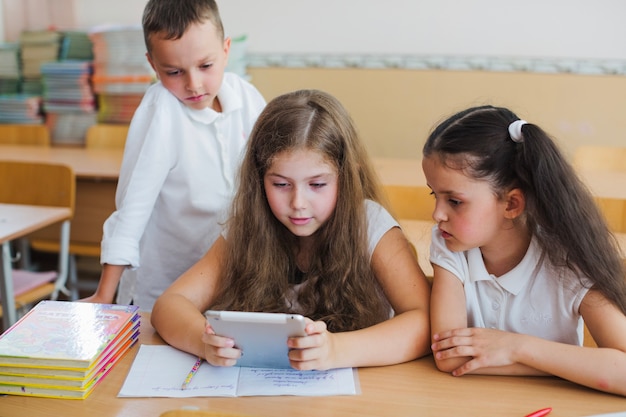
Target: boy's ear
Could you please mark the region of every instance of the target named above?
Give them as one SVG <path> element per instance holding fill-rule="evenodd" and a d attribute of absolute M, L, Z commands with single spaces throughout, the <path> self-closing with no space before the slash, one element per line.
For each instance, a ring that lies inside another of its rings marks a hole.
<path fill-rule="evenodd" d="M 518 188 L 514 188 L 508 192 L 505 197 L 506 198 L 506 202 L 505 217 L 509 219 L 514 219 L 520 216 L 524 212 L 525 206 L 525 197 L 522 191 Z"/>
<path fill-rule="evenodd" d="M 225 65 L 229 63 L 228 62 L 229 54 L 231 46 L 231 37 L 226 37 L 224 40 L 223 44 L 225 60 Z"/>

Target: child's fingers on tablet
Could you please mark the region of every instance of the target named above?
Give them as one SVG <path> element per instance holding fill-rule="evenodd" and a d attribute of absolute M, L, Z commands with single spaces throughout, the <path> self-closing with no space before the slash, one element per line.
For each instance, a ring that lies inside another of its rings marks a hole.
<path fill-rule="evenodd" d="M 202 340 L 205 344 L 219 348 L 222 347 L 234 347 L 234 341 L 233 339 L 213 334 L 204 333 L 202 336 Z"/>
<path fill-rule="evenodd" d="M 288 339 L 288 347 L 294 349 L 307 349 L 316 348 L 324 345 L 327 341 L 329 333 L 326 330 L 326 326 L 321 322 L 317 322 L 324 325 L 316 327 L 315 331 L 304 337 L 292 337 Z M 317 331 L 322 328 L 324 329 L 321 331 Z"/>
<path fill-rule="evenodd" d="M 207 360 L 211 365 L 218 366 L 231 366 L 235 365 L 237 361 L 240 357 L 242 353 L 239 349 L 233 348 L 220 348 L 210 347 L 206 349 L 207 353 L 205 356 Z"/>
<path fill-rule="evenodd" d="M 305 328 L 305 332 L 309 335 L 317 334 L 325 332 L 327 328 L 325 322 L 321 321 L 314 321 L 316 322 L 310 321 L 312 322 L 308 322 Z"/>

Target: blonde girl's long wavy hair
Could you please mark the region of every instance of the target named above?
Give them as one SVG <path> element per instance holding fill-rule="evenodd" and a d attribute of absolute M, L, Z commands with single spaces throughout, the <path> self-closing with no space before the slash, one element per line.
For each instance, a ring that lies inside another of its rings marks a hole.
<path fill-rule="evenodd" d="M 324 320 L 330 331 L 343 331 L 364 328 L 389 318 L 389 305 L 371 268 L 368 250 L 367 226 L 364 200 L 369 199 L 382 203 L 380 187 L 364 147 L 360 141 L 351 118 L 339 101 L 327 93 L 315 90 L 302 90 L 279 96 L 269 103 L 259 117 L 252 132 L 238 178 L 238 188 L 231 207 L 231 215 L 227 225 L 227 253 L 215 303 L 211 308 L 247 311 L 284 312 L 298 312 L 314 320 Z M 309 269 L 304 275 L 305 283 L 298 294 L 297 309 L 288 302 L 285 296 L 298 271 L 296 264 L 298 240 L 271 212 L 264 189 L 264 176 L 278 154 L 303 149 L 320 153 L 338 171 L 338 193 L 336 207 L 333 214 L 317 232 Z"/>

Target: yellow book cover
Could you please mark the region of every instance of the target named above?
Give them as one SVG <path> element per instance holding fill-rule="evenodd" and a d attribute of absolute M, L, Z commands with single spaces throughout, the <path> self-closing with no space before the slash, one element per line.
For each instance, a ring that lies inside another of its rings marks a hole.
<path fill-rule="evenodd" d="M 125 345 L 124 349 L 107 363 L 106 363 L 83 385 L 79 387 L 65 386 L 55 386 L 24 384 L 13 385 L 0 383 L 0 392 L 5 394 L 64 399 L 85 399 L 91 394 L 97 385 L 109 372 L 118 361 L 128 352 L 129 348 L 133 346 L 137 339 L 135 338 L 129 345 Z"/>
<path fill-rule="evenodd" d="M 38 304 L 0 336 L 0 366 L 21 366 L 25 367 L 89 369 L 93 367 L 104 352 L 127 327 L 129 322 L 139 321 L 138 307 L 112 304 L 99 304 L 64 301 L 53 301 L 45 300 Z"/>

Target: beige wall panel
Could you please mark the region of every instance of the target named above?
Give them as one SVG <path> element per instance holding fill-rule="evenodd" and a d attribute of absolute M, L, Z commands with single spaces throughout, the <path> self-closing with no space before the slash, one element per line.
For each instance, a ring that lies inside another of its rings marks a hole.
<path fill-rule="evenodd" d="M 540 125 L 556 138 L 568 155 L 572 154 L 576 147 L 589 144 L 619 146 L 626 146 L 626 76 L 528 73 L 518 72 L 454 71 L 387 69 L 272 68 L 271 68 L 249 68 L 252 81 L 268 100 L 287 91 L 303 88 L 316 88 L 328 91 L 340 99 L 352 114 L 372 156 L 411 158 L 420 156 L 423 143 L 433 125 L 451 113 L 471 105 L 490 104 L 508 106 L 526 120 Z"/>

